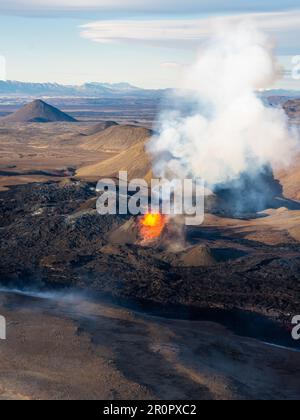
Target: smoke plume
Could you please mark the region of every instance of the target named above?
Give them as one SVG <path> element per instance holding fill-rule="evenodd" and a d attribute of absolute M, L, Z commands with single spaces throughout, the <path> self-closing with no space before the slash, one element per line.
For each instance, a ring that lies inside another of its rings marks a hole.
<path fill-rule="evenodd" d="M 159 134 L 151 139 L 148 149 L 153 158 L 153 168 L 155 176 L 169 179 L 197 177 L 204 179 L 211 190 L 216 191 L 220 186 L 231 185 L 247 174 L 254 180 L 254 174 L 264 174 L 268 168 L 288 165 L 298 147 L 297 134 L 289 126 L 287 116 L 283 110 L 267 106 L 260 97 L 259 90 L 269 88 L 277 79 L 280 69 L 274 57 L 272 42 L 249 22 L 242 22 L 216 31 L 216 36 L 205 45 L 200 52 L 197 61 L 186 72 L 179 95 L 184 91 L 193 105 L 188 111 L 179 110 L 165 111 L 161 114 L 158 130 Z"/>

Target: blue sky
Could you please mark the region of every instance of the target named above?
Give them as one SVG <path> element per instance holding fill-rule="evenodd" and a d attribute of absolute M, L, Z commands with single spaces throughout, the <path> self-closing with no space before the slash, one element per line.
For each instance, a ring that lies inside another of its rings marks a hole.
<path fill-rule="evenodd" d="M 299 0 L 260 0 L 180 0 L 81 0 L 1 0 L 0 9 L 0 54 L 6 58 L 8 79 L 15 80 L 43 82 L 47 81 L 71 84 L 79 84 L 89 81 L 118 82 L 125 81 L 143 87 L 155 88 L 175 86 L 185 65 L 191 63 L 201 43 L 210 35 L 213 20 L 250 17 L 276 41 L 278 58 L 289 73 L 292 57 L 300 54 L 300 9 Z M 300 89 L 300 82 L 286 76 L 277 87 Z"/>

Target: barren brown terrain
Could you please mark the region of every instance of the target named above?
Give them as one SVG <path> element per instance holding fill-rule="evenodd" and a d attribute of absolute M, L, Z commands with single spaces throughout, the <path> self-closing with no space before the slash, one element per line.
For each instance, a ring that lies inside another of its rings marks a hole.
<path fill-rule="evenodd" d="M 40 182 L 73 176 L 78 172 L 79 177 L 98 179 L 102 176 L 115 175 L 122 169 L 127 170 L 136 176 L 141 176 L 150 171 L 150 161 L 144 150 L 145 142 L 151 137 L 151 130 L 138 126 L 131 126 L 126 124 L 107 128 L 89 136 L 89 131 L 94 125 L 83 123 L 74 123 L 26 124 L 19 123 L 13 124 L 4 124 L 0 122 L 0 189 L 4 189 L 8 186 L 22 184 L 30 182 Z M 137 168 L 133 169 L 136 164 Z"/>
<path fill-rule="evenodd" d="M 157 399 L 164 400 L 210 400 L 299 399 L 300 392 L 299 375 L 300 353 L 271 345 L 255 340 L 238 337 L 227 329 L 215 323 L 210 322 L 170 319 L 144 314 L 102 301 L 91 300 L 80 294 L 25 295 L 13 293 L 0 292 L 0 307 L 8 322 L 8 340 L 0 345 L 1 368 L 0 399 L 19 400 L 82 400 L 86 399 L 131 400 Z"/>

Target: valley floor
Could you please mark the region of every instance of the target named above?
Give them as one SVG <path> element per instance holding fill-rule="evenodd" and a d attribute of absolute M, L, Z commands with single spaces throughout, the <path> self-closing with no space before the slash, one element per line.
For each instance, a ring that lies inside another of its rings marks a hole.
<path fill-rule="evenodd" d="M 150 399 L 230 399 L 300 399 L 300 352 L 285 349 L 265 344 L 256 340 L 238 337 L 218 324 L 206 322 L 166 319 L 139 313 L 111 304 L 89 300 L 82 295 L 24 295 L 16 293 L 0 292 L 0 311 L 7 319 L 7 341 L 0 341 L 0 399 L 113 399 L 137 400 Z"/>

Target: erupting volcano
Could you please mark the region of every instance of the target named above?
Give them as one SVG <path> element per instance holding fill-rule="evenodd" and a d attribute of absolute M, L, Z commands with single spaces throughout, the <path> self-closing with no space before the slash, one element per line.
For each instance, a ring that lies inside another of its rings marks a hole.
<path fill-rule="evenodd" d="M 140 232 L 142 237 L 145 241 L 148 241 L 153 240 L 157 238 L 161 235 L 166 224 L 167 220 L 166 216 L 159 213 L 148 213 L 141 218 L 140 223 L 141 228 Z"/>

